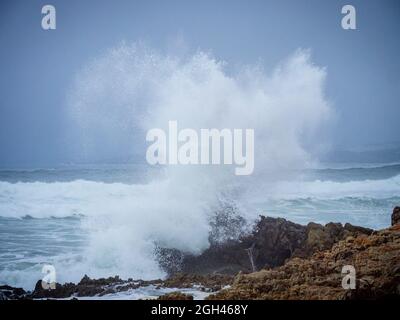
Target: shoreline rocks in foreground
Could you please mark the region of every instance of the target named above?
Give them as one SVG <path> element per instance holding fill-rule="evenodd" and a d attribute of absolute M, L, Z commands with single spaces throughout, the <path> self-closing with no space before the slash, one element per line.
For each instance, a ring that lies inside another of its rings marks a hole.
<path fill-rule="evenodd" d="M 209 296 L 208 299 L 259 299 L 280 300 L 284 299 L 307 300 L 314 299 L 321 300 L 354 299 L 386 299 L 391 298 L 400 299 L 400 207 L 395 207 L 392 216 L 392 227 L 370 233 L 366 233 L 356 228 L 357 235 L 347 235 L 345 239 L 337 242 L 328 250 L 317 250 L 308 258 L 302 258 L 294 256 L 287 263 L 279 267 L 266 269 L 248 274 L 239 273 L 236 277 L 232 286 Z M 344 290 L 342 286 L 342 268 L 349 265 L 354 267 L 356 279 L 355 289 Z"/>
<path fill-rule="evenodd" d="M 376 232 L 369 236 L 363 235 L 348 238 L 337 243 L 329 250 L 317 252 L 311 257 L 306 259 L 295 257 L 282 266 L 271 269 L 265 269 L 249 274 L 240 274 L 236 276 L 233 285 L 229 288 L 218 292 L 208 297 L 210 299 L 266 299 L 270 300 L 305 299 L 330 299 L 375 299 L 400 298 L 400 223 L 390 228 Z M 341 285 L 343 277 L 342 268 L 349 265 L 353 266 L 356 273 L 356 288 L 352 290 L 344 290 Z"/>
<path fill-rule="evenodd" d="M 190 295 L 180 292 L 179 289 L 195 287 L 211 294 L 205 299 L 367 299 L 400 298 L 400 207 L 395 207 L 392 216 L 392 227 L 378 231 L 346 224 L 329 223 L 324 226 L 314 223 L 304 226 L 279 218 L 260 217 L 252 233 L 241 237 L 237 240 L 229 240 L 222 243 L 215 242 L 198 257 L 169 249 L 160 249 L 160 264 L 170 274 L 166 280 L 159 279 L 150 281 L 138 280 L 121 280 L 118 276 L 105 279 L 91 279 L 86 276 L 78 283 L 57 284 L 55 290 L 43 290 L 39 280 L 33 292 L 26 292 L 22 289 L 8 286 L 0 286 L 0 299 L 33 299 L 46 298 L 97 297 L 152 285 L 156 288 L 173 288 L 178 290 L 160 296 L 159 299 L 192 299 Z M 353 265 L 356 271 L 356 290 L 346 290 L 342 289 L 342 269 L 344 265 Z"/>
<path fill-rule="evenodd" d="M 174 298 L 183 297 L 187 298 L 188 294 L 178 294 L 180 289 L 184 289 L 195 288 L 199 291 L 203 291 L 209 294 L 220 290 L 226 286 L 232 284 L 234 277 L 226 275 L 207 275 L 207 276 L 183 274 L 178 274 L 165 280 L 158 279 L 154 280 L 132 280 L 134 279 L 122 280 L 118 276 L 106 278 L 92 279 L 85 275 L 78 284 L 70 283 L 61 284 L 57 283 L 55 289 L 43 289 L 40 279 L 38 280 L 32 293 L 21 288 L 16 288 L 5 285 L 0 287 L 0 300 L 31 299 L 60 299 L 90 297 L 96 297 L 100 298 L 106 295 L 121 293 L 145 287 L 152 286 L 157 289 L 165 289 L 172 288 L 177 290 L 165 294 L 165 299 L 169 300 Z M 160 294 L 160 299 L 164 300 L 164 295 Z"/>
<path fill-rule="evenodd" d="M 275 218 L 260 216 L 260 220 L 256 225 L 252 233 L 237 240 L 232 240 L 222 243 L 212 243 L 208 249 L 198 256 L 182 253 L 176 250 L 165 249 L 161 252 L 165 255 L 162 260 L 162 266 L 169 275 L 173 275 L 178 272 L 203 275 L 216 273 L 234 275 L 240 272 L 250 273 L 265 268 L 271 268 L 283 265 L 286 260 L 295 257 L 307 258 L 317 251 L 329 249 L 336 243 L 350 236 L 367 235 L 372 234 L 372 229 L 354 226 L 347 223 L 344 226 L 340 223 L 329 223 L 324 226 L 313 222 L 305 226 L 288 221 L 282 218 Z M 172 256 L 172 262 L 167 260 Z"/>

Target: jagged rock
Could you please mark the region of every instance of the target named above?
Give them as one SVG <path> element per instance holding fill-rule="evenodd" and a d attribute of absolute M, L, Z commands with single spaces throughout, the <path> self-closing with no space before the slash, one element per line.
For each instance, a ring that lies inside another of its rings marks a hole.
<path fill-rule="evenodd" d="M 20 288 L 15 288 L 7 285 L 3 285 L 1 286 L 0 287 L 0 300 L 8 300 L 23 299 L 27 298 L 27 293 L 24 289 Z"/>
<path fill-rule="evenodd" d="M 214 274 L 210 275 L 206 275 L 186 274 L 179 273 L 163 281 L 162 286 L 172 288 L 190 288 L 195 285 L 199 285 L 211 291 L 217 291 L 223 288 L 223 287 L 232 283 L 234 277 L 229 275 Z"/>
<path fill-rule="evenodd" d="M 99 295 L 107 290 L 111 293 L 109 286 L 113 287 L 117 285 L 127 282 L 122 280 L 117 276 L 113 277 L 96 279 L 92 279 L 85 275 L 78 284 L 68 283 L 62 285 L 57 283 L 55 289 L 44 289 L 40 280 L 36 283 L 35 288 L 31 296 L 34 298 L 65 298 L 73 296 L 79 296 L 77 297 L 88 296 L 92 296 Z"/>
<path fill-rule="evenodd" d="M 293 253 L 292 257 L 301 257 L 305 258 L 311 256 L 313 253 L 331 248 L 334 244 L 341 240 L 345 239 L 350 236 L 356 236 L 362 234 L 366 235 L 370 235 L 373 231 L 372 229 L 356 226 L 346 223 L 344 228 L 341 223 L 334 223 L 330 222 L 324 226 L 312 222 L 307 225 L 306 230 L 306 241 Z"/>
<path fill-rule="evenodd" d="M 309 258 L 292 258 L 283 266 L 272 269 L 266 269 L 250 274 L 240 274 L 236 277 L 232 286 L 208 297 L 210 299 L 365 299 L 400 298 L 400 224 L 391 228 L 368 235 L 360 234 L 355 237 L 351 236 L 334 244 L 332 248 L 325 251 L 318 251 Z M 356 268 L 356 290 L 345 290 L 342 286 L 342 269 L 344 265 L 351 265 Z M 322 229 L 318 227 L 318 234 Z"/>
<path fill-rule="evenodd" d="M 294 250 L 302 244 L 306 237 L 306 227 L 293 223 L 281 218 L 268 218 L 261 216 L 251 235 L 243 236 L 237 240 L 228 240 L 223 243 L 213 243 L 200 255 L 196 256 L 194 255 L 181 253 L 176 250 L 165 249 L 162 256 L 171 255 L 175 261 L 179 261 L 179 267 L 170 262 L 162 265 L 169 274 L 173 274 L 179 271 L 184 273 L 197 274 L 213 274 L 213 273 L 234 275 L 240 271 L 247 272 L 251 272 L 265 266 L 273 266 L 282 264 L 286 259 L 290 257 Z"/>
<path fill-rule="evenodd" d="M 119 278 L 121 277 L 118 276 L 106 278 L 92 279 L 86 275 L 84 275 L 84 276 L 78 284 L 78 286 L 103 286 L 113 284 L 123 283 L 124 281 Z"/>
<path fill-rule="evenodd" d="M 306 226 L 294 223 L 281 218 L 261 217 L 251 234 L 241 237 L 237 240 L 229 240 L 223 243 L 213 243 L 200 255 L 185 254 L 175 249 L 159 249 L 160 265 L 171 275 L 180 272 L 192 274 L 213 274 L 213 273 L 234 275 L 241 271 L 247 273 L 264 268 L 283 265 L 288 258 L 295 257 L 308 257 L 317 251 L 329 249 L 335 243 L 351 235 L 366 234 L 371 234 L 373 230 L 347 224 L 343 227 L 341 223 L 329 223 L 324 226 L 314 223 L 310 223 Z"/>
<path fill-rule="evenodd" d="M 31 295 L 31 297 L 35 299 L 42 298 L 65 298 L 69 297 L 73 295 L 76 289 L 76 285 L 72 283 L 67 283 L 62 285 L 58 283 L 56 283 L 56 285 L 55 289 L 44 289 L 42 285 L 42 280 L 38 280 L 35 286 L 34 290 Z"/>
<path fill-rule="evenodd" d="M 350 233 L 358 235 L 363 234 L 369 235 L 373 233 L 373 231 L 372 229 L 358 226 L 355 226 L 349 223 L 347 223 L 344 225 L 344 229 L 350 232 Z"/>
<path fill-rule="evenodd" d="M 169 293 L 160 296 L 156 299 L 159 300 L 193 300 L 193 296 L 191 295 L 185 294 L 178 291 L 173 292 Z"/>
<path fill-rule="evenodd" d="M 54 290 L 43 290 L 40 279 L 36 284 L 34 291 L 30 294 L 21 289 L 4 286 L 0 286 L 0 299 L 61 298 L 70 298 L 86 296 L 100 296 L 151 285 L 166 288 L 189 288 L 200 285 L 203 290 L 217 292 L 209 299 L 346 299 L 398 297 L 400 293 L 400 227 L 399 221 L 400 207 L 396 207 L 393 212 L 392 219 L 393 228 L 377 231 L 348 224 L 329 223 L 324 226 L 316 223 L 309 223 L 306 227 L 280 218 L 270 218 L 262 216 L 250 234 L 243 235 L 237 240 L 232 240 L 233 229 L 226 232 L 216 232 L 210 247 L 197 257 L 174 249 L 159 248 L 160 263 L 171 275 L 165 280 L 121 280 L 118 276 L 98 279 L 92 279 L 85 275 L 78 284 L 57 284 Z M 346 291 L 341 287 L 342 267 L 346 264 L 355 265 L 357 272 L 357 290 Z M 187 297 L 179 293 L 171 293 L 162 298 L 177 299 Z M 226 234 L 225 242 L 216 241 Z M 220 290 L 230 284 L 230 289 Z"/>
<path fill-rule="evenodd" d="M 57 283 L 55 289 L 43 289 L 41 280 L 38 281 L 33 292 L 28 297 L 38 299 L 49 298 L 69 298 L 89 296 L 102 296 L 115 293 L 122 292 L 132 289 L 153 285 L 159 288 L 191 288 L 194 286 L 201 286 L 201 289 L 210 292 L 218 291 L 223 287 L 232 282 L 234 276 L 220 275 L 211 275 L 207 276 L 195 275 L 176 274 L 175 276 L 164 280 L 159 279 L 146 281 L 144 280 L 132 280 L 134 279 L 122 280 L 118 276 L 106 278 L 92 279 L 85 275 L 78 284 L 68 283 L 62 285 Z"/>
<path fill-rule="evenodd" d="M 400 207 L 395 207 L 393 210 L 393 212 L 391 218 L 391 225 L 394 226 L 396 224 L 400 223 Z"/>

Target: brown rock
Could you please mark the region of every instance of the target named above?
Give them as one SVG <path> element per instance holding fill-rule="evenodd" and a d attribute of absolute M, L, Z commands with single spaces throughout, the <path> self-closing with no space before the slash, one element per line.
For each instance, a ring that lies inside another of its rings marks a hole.
<path fill-rule="evenodd" d="M 178 273 L 173 276 L 163 281 L 162 286 L 170 288 L 191 288 L 195 285 L 199 285 L 206 289 L 213 291 L 217 291 L 221 289 L 225 286 L 231 284 L 234 278 L 233 276 L 228 275 L 214 274 L 208 275 L 188 274 Z"/>
<path fill-rule="evenodd" d="M 156 299 L 159 300 L 193 300 L 193 296 L 176 291 L 174 292 L 168 293 L 160 296 Z"/>
<path fill-rule="evenodd" d="M 275 218 L 260 216 L 260 219 L 250 234 L 241 237 L 237 240 L 228 240 L 223 243 L 214 242 L 201 254 L 197 256 L 180 252 L 174 249 L 160 249 L 160 265 L 171 275 L 181 272 L 187 274 L 225 274 L 234 275 L 241 271 L 247 273 L 265 268 L 269 268 L 283 265 L 291 257 L 309 257 L 315 252 L 331 248 L 333 244 L 350 236 L 355 236 L 361 234 L 370 235 L 373 230 L 347 224 L 343 227 L 341 223 L 329 223 L 324 226 L 316 223 L 310 223 L 306 226 L 294 223 L 281 218 Z"/>
<path fill-rule="evenodd" d="M 180 272 L 188 274 L 224 274 L 235 275 L 240 271 L 247 272 L 251 272 L 267 266 L 275 266 L 283 264 L 285 260 L 289 258 L 296 249 L 300 247 L 306 238 L 306 227 L 286 220 L 281 218 L 271 218 L 261 216 L 259 221 L 251 234 L 242 236 L 236 240 L 231 239 L 222 243 L 214 242 L 200 255 L 185 254 L 173 249 L 161 249 L 161 264 L 170 275 Z"/>
<path fill-rule="evenodd" d="M 400 227 L 396 227 L 379 231 L 369 235 L 362 234 L 354 237 L 352 236 L 333 245 L 331 249 L 316 252 L 309 259 L 293 258 L 284 265 L 273 269 L 267 269 L 249 274 L 241 274 L 236 277 L 232 286 L 208 297 L 210 299 L 377 299 L 393 297 L 400 298 Z M 341 283 L 343 276 L 341 272 L 344 265 L 354 265 L 356 272 L 356 290 L 343 290 Z M 324 239 L 319 226 L 310 226 Z"/>

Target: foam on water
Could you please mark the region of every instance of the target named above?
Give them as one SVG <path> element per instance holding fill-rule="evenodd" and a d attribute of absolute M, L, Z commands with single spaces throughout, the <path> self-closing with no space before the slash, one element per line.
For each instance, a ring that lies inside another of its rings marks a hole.
<path fill-rule="evenodd" d="M 0 230 L 2 245 L 0 256 L 0 282 L 32 288 L 41 275 L 41 267 L 45 262 L 56 265 L 59 281 L 78 281 L 86 273 L 93 277 L 104 277 L 118 274 L 125 279 L 129 277 L 151 279 L 163 276 L 154 255 L 156 245 L 197 253 L 208 247 L 209 219 L 213 210 L 206 198 L 194 197 L 191 193 L 175 195 L 176 190 L 166 181 L 139 185 L 119 183 L 107 183 L 80 180 L 69 182 L 48 183 L 44 182 L 20 183 L 0 182 Z M 384 227 L 390 224 L 390 209 L 400 202 L 400 175 L 388 179 L 341 182 L 323 181 L 282 181 L 256 189 L 248 189 L 238 199 L 247 199 L 241 213 L 250 220 L 256 218 L 258 214 L 283 217 L 301 223 L 339 221 L 376 228 Z M 181 204 L 190 197 L 193 208 L 188 209 Z"/>
<path fill-rule="evenodd" d="M 151 178 L 133 183 L 92 180 L 68 179 L 59 181 L 53 177 L 48 181 L 17 182 L 11 178 L 0 182 L 0 217 L 20 218 L 28 215 L 41 220 L 44 226 L 48 225 L 51 217 L 84 216 L 73 229 L 83 233 L 82 241 L 77 247 L 77 251 L 69 250 L 67 244 L 57 256 L 49 250 L 36 254 L 28 253 L 30 247 L 26 243 L 26 256 L 18 261 L 30 261 L 27 267 L 10 263 L 0 269 L 0 282 L 31 287 L 40 276 L 40 265 L 44 262 L 55 264 L 60 281 L 78 281 L 85 273 L 92 277 L 118 276 L 148 279 L 164 276 L 155 256 L 157 246 L 173 248 L 196 254 L 208 247 L 209 223 L 221 203 L 234 202 L 239 214 L 251 220 L 261 213 L 268 214 L 268 200 L 280 198 L 286 201 L 312 196 L 322 199 L 340 199 L 347 196 L 390 197 L 397 195 L 399 190 L 399 177 L 383 181 L 337 182 L 308 181 L 297 182 L 291 170 L 302 170 L 314 161 L 313 152 L 319 148 L 321 127 L 327 124 L 332 114 L 332 110 L 324 95 L 325 70 L 313 64 L 307 51 L 300 50 L 284 61 L 270 74 L 266 74 L 260 67 L 248 66 L 236 73 L 227 73 L 225 63 L 201 51 L 183 58 L 166 56 L 144 47 L 122 45 L 95 59 L 79 72 L 71 88 L 68 101 L 72 132 L 71 141 L 79 141 L 78 152 L 90 160 L 93 156 L 108 158 L 134 155 L 143 162 L 145 158 L 145 133 L 152 128 L 166 128 L 169 120 L 177 120 L 180 128 L 251 128 L 255 130 L 255 173 L 249 177 L 236 177 L 231 166 L 168 166 Z M 46 245 L 48 240 L 36 232 L 37 240 Z M 282 211 L 289 220 L 291 214 Z M 3 256 L 3 262 L 9 258 Z"/>

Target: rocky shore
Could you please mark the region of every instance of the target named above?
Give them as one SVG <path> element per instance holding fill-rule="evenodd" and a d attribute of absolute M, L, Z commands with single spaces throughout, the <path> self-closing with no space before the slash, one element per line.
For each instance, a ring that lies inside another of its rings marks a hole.
<path fill-rule="evenodd" d="M 251 233 L 242 236 L 237 240 L 229 240 L 222 242 L 211 242 L 211 246 L 200 255 L 196 256 L 170 249 L 159 248 L 160 264 L 169 275 L 164 281 L 160 279 L 149 281 L 128 279 L 124 281 L 117 276 L 104 279 L 91 279 L 85 275 L 79 283 L 57 284 L 54 290 L 44 290 L 39 280 L 32 292 L 26 292 L 22 289 L 8 286 L 0 286 L 0 299 L 52 299 L 90 297 L 98 298 L 152 286 L 156 290 L 168 289 L 169 292 L 159 295 L 158 299 L 194 299 L 185 289 L 194 289 L 203 292 L 206 299 L 369 299 L 400 298 L 400 207 L 395 207 L 392 216 L 392 226 L 386 229 L 377 231 L 349 224 L 331 223 L 324 225 L 313 223 L 304 226 L 279 218 L 261 217 Z M 343 275 L 342 268 L 346 265 L 354 266 L 356 281 L 356 289 L 343 290 L 342 283 Z"/>

